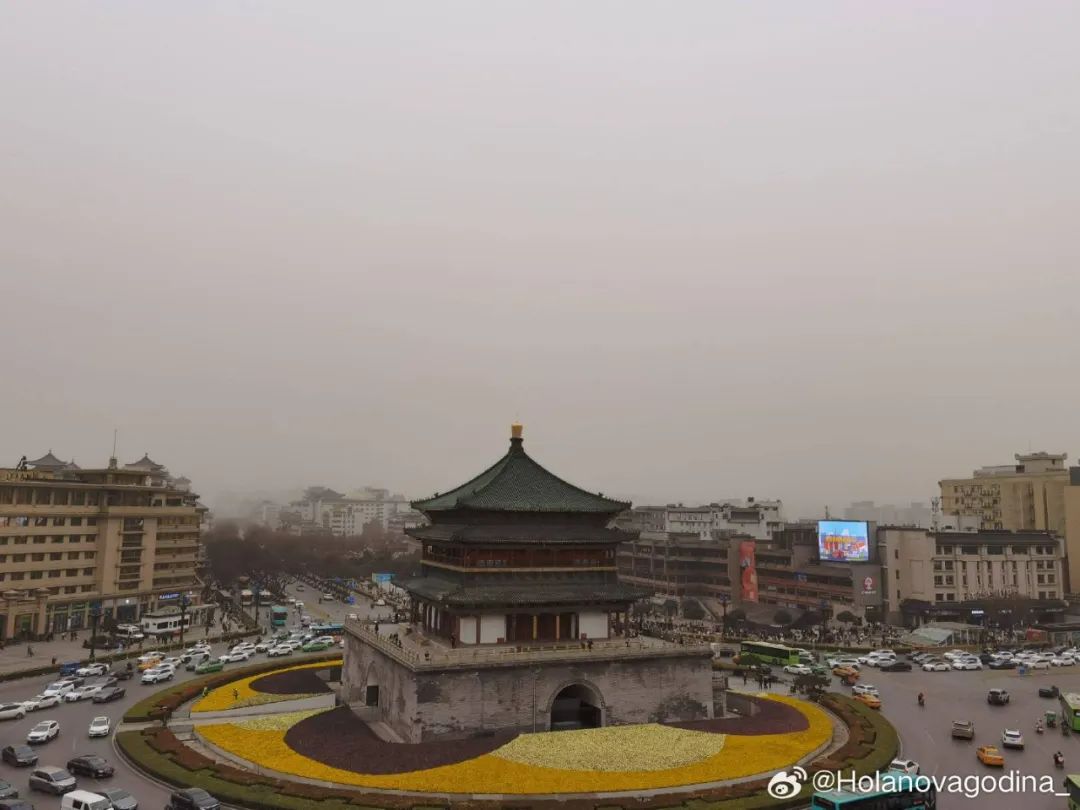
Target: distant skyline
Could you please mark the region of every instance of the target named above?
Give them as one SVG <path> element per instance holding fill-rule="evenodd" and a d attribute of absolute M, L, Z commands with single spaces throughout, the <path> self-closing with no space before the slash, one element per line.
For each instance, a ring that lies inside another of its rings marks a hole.
<path fill-rule="evenodd" d="M 503 454 L 512 420 L 525 423 L 525 448 L 560 477 L 613 496 L 703 503 L 730 494 L 783 499 L 792 517 L 863 501 L 928 500 L 939 479 L 1010 461 L 1018 450 L 1077 451 L 1080 206 L 1079 4 L 1064 2 L 734 4 L 709 2 L 460 2 L 57 3 L 0 6 L 0 208 L 5 387 L 0 465 L 51 449 L 82 464 L 105 464 L 118 427 L 121 463 L 149 453 L 213 502 L 225 492 L 378 483 L 416 498 L 464 481 Z"/>

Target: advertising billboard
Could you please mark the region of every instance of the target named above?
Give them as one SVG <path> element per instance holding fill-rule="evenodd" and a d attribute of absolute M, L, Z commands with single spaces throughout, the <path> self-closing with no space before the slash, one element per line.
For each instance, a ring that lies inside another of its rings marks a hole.
<path fill-rule="evenodd" d="M 819 555 L 821 561 L 850 562 L 869 562 L 869 529 L 867 521 L 828 520 L 818 522 L 818 533 Z"/>
<path fill-rule="evenodd" d="M 743 540 L 739 546 L 739 557 L 741 584 L 741 600 L 745 602 L 758 602 L 758 584 L 756 568 L 756 544 L 754 540 Z"/>

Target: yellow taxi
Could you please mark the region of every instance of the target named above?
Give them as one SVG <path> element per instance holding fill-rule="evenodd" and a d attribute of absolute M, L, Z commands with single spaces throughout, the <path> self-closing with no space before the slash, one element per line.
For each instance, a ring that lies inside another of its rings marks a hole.
<path fill-rule="evenodd" d="M 855 700 L 863 703 L 870 708 L 880 710 L 882 704 L 880 698 L 871 694 L 857 694 L 853 696 Z"/>
<path fill-rule="evenodd" d="M 851 667 L 841 666 L 837 666 L 832 671 L 834 675 L 842 678 L 856 680 L 859 676 L 859 672 Z"/>
<path fill-rule="evenodd" d="M 137 667 L 138 671 L 143 672 L 157 666 L 164 658 L 164 656 L 150 656 L 145 658 L 145 660 L 140 660 Z"/>
<path fill-rule="evenodd" d="M 1004 759 L 998 748 L 994 746 L 982 746 L 977 749 L 976 754 L 979 761 L 985 765 L 997 767 L 1004 767 Z"/>

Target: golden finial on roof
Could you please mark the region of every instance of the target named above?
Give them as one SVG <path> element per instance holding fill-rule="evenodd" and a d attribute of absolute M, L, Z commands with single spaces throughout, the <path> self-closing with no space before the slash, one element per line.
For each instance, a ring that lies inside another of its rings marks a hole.
<path fill-rule="evenodd" d="M 511 426 L 511 439 L 521 439 L 523 431 L 523 425 L 519 423 L 513 423 Z"/>

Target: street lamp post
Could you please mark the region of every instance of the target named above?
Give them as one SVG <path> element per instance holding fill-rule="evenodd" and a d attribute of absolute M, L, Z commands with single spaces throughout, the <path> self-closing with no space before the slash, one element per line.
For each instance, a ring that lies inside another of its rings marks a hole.
<path fill-rule="evenodd" d="M 91 605 L 90 611 L 91 631 L 90 646 L 89 661 L 94 663 L 95 657 L 95 649 L 98 627 L 102 613 L 100 605 L 96 603 Z"/>
<path fill-rule="evenodd" d="M 722 618 L 722 638 L 727 636 L 727 612 L 730 599 L 729 594 L 721 594 L 719 598 L 723 613 Z"/>
<path fill-rule="evenodd" d="M 180 645 L 183 649 L 184 643 L 187 610 L 190 605 L 190 601 L 186 593 L 182 593 L 180 599 L 179 603 L 181 619 L 180 630 Z"/>

